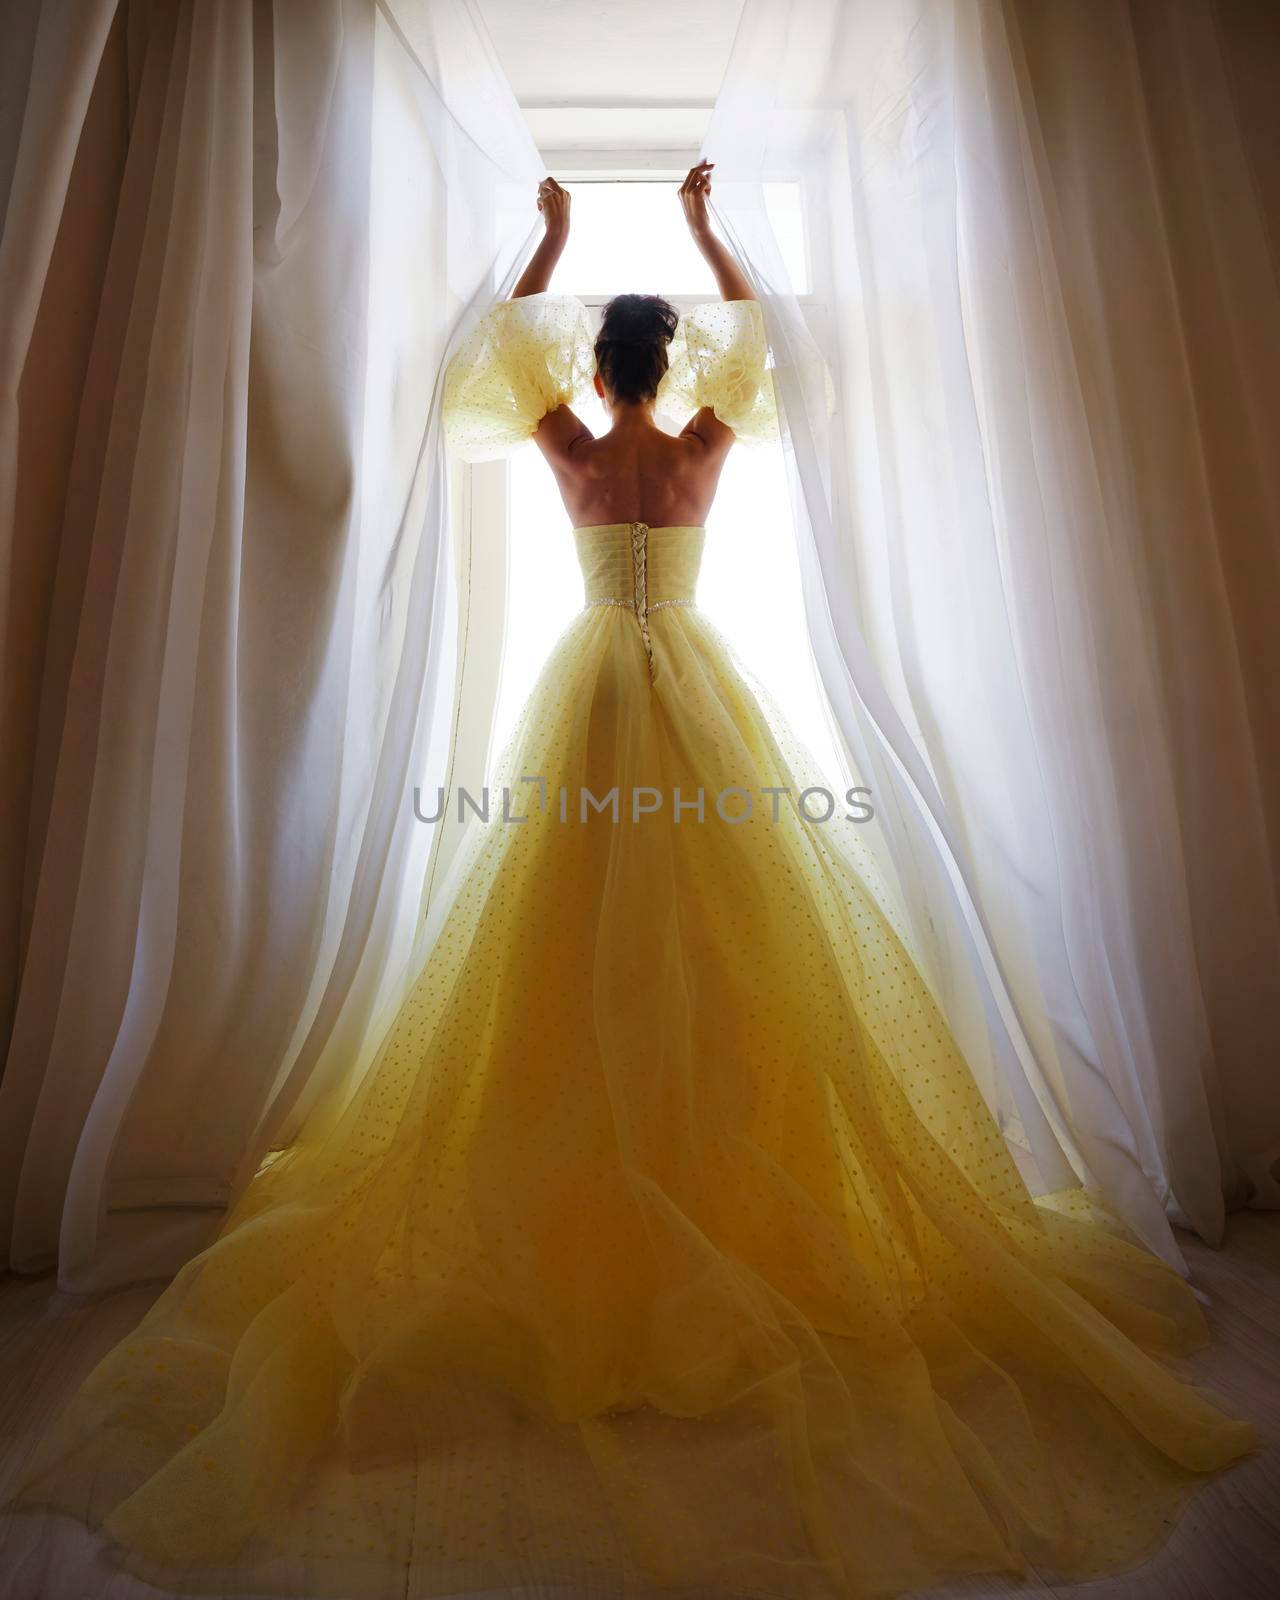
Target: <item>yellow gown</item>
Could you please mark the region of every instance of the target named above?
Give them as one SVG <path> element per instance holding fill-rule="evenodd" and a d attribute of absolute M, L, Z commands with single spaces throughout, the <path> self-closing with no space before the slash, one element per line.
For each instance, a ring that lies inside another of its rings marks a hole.
<path fill-rule="evenodd" d="M 111 1537 L 131 1571 L 177 1591 L 423 1597 L 542 1586 L 587 1595 L 888 1596 L 962 1572 L 1003 1569 L 1087 1576 L 1137 1563 L 1157 1545 L 1192 1485 L 1252 1447 L 1253 1431 L 1188 1383 L 1179 1358 L 1207 1337 L 1192 1289 L 1077 1195 L 1033 1201 L 872 877 L 795 798 L 814 774 L 694 600 L 704 529 L 627 523 L 576 528 L 586 603 L 553 648 L 502 758 L 491 823 L 477 832 L 434 949 L 355 1092 L 316 1107 L 295 1144 L 253 1180 L 212 1245 L 183 1268 L 138 1327 L 99 1364 L 50 1433 L 15 1504 L 70 1512 Z M 454 451 L 475 460 L 525 440 L 549 405 L 575 399 L 594 370 L 586 311 L 574 299 L 549 294 L 495 307 L 459 352 L 446 378 L 446 423 Z M 684 318 L 661 401 L 669 412 L 708 403 L 749 438 L 777 429 L 758 307 L 714 304 Z"/>

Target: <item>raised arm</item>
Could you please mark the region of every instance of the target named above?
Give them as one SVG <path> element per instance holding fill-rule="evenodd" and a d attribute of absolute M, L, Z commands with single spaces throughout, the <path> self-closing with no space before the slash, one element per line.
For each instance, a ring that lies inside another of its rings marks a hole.
<path fill-rule="evenodd" d="M 515 299 L 546 291 L 555 267 L 567 243 L 569 231 L 571 196 L 554 178 L 548 176 L 539 184 L 537 205 L 544 222 L 544 235 L 510 297 Z"/>
<path fill-rule="evenodd" d="M 729 250 L 713 231 L 707 208 L 707 200 L 711 191 L 710 173 L 714 162 L 702 162 L 691 168 L 678 193 L 693 241 L 712 269 L 722 298 L 727 301 L 754 300 L 758 298 Z"/>
<path fill-rule="evenodd" d="M 571 195 L 549 174 L 539 185 L 537 204 L 544 221 L 544 235 L 512 293 L 511 300 L 545 292 L 568 239 L 570 220 Z M 576 447 L 594 436 L 566 403 L 546 411 L 532 436 L 553 467 L 559 469 L 568 464 Z"/>

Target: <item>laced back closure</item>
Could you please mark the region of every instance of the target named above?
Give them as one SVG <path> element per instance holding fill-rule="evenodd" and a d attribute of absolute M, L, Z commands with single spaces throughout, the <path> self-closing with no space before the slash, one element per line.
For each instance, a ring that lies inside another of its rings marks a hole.
<path fill-rule="evenodd" d="M 585 607 L 610 606 L 635 612 L 652 680 L 657 669 L 650 631 L 650 616 L 669 607 L 694 607 L 693 597 L 706 531 L 701 525 L 651 527 L 647 522 L 635 520 L 574 529 L 586 590 Z"/>
<path fill-rule="evenodd" d="M 635 521 L 630 524 L 633 566 L 634 596 L 635 607 L 641 635 L 648 661 L 651 681 L 654 674 L 654 663 L 648 621 L 647 578 L 647 557 L 648 525 L 643 522 Z"/>

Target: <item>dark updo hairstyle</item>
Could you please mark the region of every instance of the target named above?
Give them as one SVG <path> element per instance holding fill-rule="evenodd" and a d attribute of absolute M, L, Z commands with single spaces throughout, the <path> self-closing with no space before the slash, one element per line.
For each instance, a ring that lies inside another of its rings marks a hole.
<path fill-rule="evenodd" d="M 620 294 L 605 306 L 600 332 L 595 342 L 595 351 L 600 378 L 609 396 L 616 401 L 639 402 L 653 399 L 668 365 L 667 346 L 677 329 L 679 314 L 668 302 L 656 295 Z"/>

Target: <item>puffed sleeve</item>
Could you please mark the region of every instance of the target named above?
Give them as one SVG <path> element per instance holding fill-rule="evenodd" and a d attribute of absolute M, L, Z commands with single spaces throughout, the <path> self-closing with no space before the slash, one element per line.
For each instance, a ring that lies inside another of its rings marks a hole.
<path fill-rule="evenodd" d="M 709 406 L 740 440 L 755 442 L 777 441 L 780 437 L 776 399 L 761 308 L 757 300 L 706 302 L 683 314 L 668 349 L 668 369 L 659 384 L 654 411 L 681 427 L 701 407 Z"/>
<path fill-rule="evenodd" d="M 503 457 L 532 436 L 545 413 L 561 405 L 574 403 L 589 389 L 596 370 L 592 325 L 585 305 L 576 297 L 545 292 L 498 302 L 486 311 L 458 348 L 446 369 L 442 415 L 446 444 L 461 460 L 473 462 Z"/>

